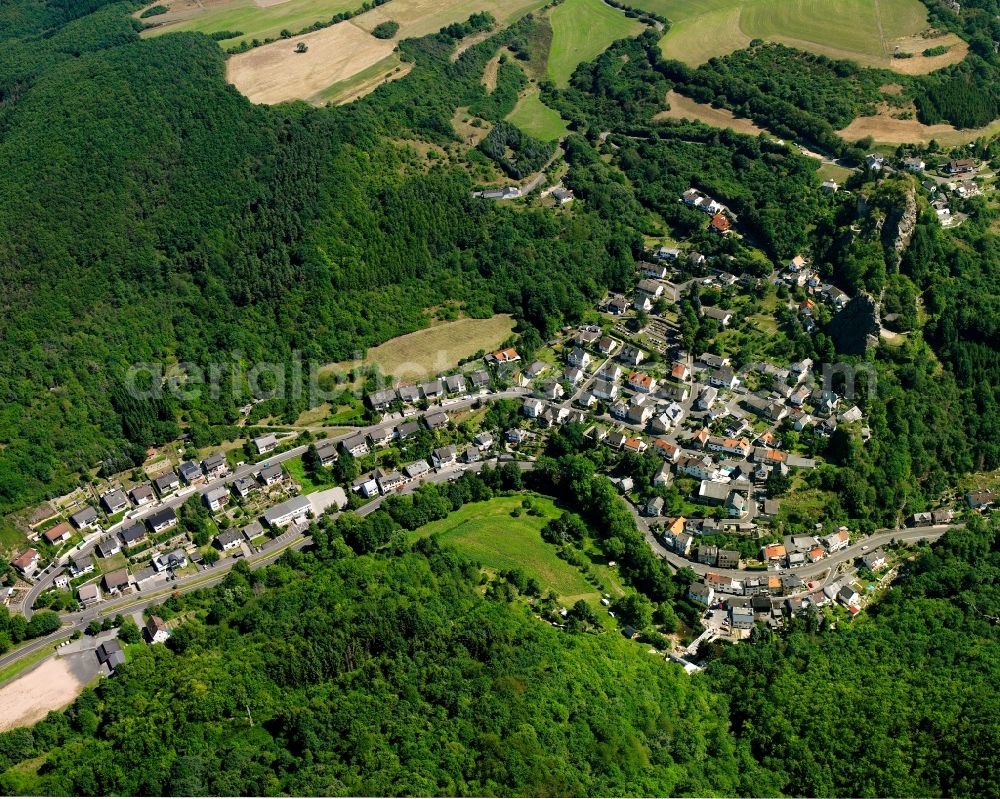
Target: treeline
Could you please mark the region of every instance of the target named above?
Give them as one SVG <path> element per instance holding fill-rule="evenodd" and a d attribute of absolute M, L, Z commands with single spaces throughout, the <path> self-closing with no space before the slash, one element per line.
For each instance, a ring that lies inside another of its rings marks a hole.
<path fill-rule="evenodd" d="M 241 562 L 219 586 L 192 598 L 193 616 L 175 629 L 167 646 L 134 647 L 116 676 L 89 689 L 65 712 L 53 713 L 34 726 L 0 734 L 0 788 L 4 793 L 68 795 L 336 795 L 462 794 L 589 795 L 773 794 L 773 786 L 727 731 L 724 699 L 617 635 L 567 634 L 537 620 L 498 591 L 485 600 L 479 592 L 479 571 L 455 553 L 424 539 L 414 549 L 389 556 L 341 556 L 320 561 L 308 553 L 287 553 L 279 563 L 253 574 Z"/>

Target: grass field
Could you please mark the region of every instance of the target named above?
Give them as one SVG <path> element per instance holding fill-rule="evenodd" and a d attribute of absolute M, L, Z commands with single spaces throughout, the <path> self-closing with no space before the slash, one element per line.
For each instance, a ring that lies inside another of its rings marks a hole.
<path fill-rule="evenodd" d="M 552 590 L 567 604 L 582 598 L 595 601 L 600 598 L 598 592 L 588 583 L 577 569 L 556 556 L 555 548 L 542 540 L 540 532 L 545 524 L 560 513 L 551 499 L 533 494 L 531 500 L 543 516 L 528 516 L 521 507 L 523 494 L 467 505 L 443 519 L 424 526 L 412 533 L 413 538 L 438 534 L 442 544 L 454 546 L 464 554 L 491 570 L 519 569 L 538 580 L 544 592 Z M 515 518 L 510 513 L 520 508 L 520 515 Z"/>
<path fill-rule="evenodd" d="M 557 140 L 568 132 L 567 124 L 557 112 L 545 105 L 541 100 L 537 89 L 531 89 L 518 103 L 507 119 L 524 132 L 543 141 Z"/>
<path fill-rule="evenodd" d="M 156 26 L 147 31 L 145 35 L 154 36 L 174 31 L 196 31 L 206 33 L 226 31 L 239 31 L 244 35 L 223 41 L 223 46 L 232 46 L 244 40 L 278 38 L 284 29 L 296 34 L 318 20 L 328 20 L 339 12 L 356 9 L 361 4 L 355 0 L 239 0 L 157 0 L 157 4 L 167 5 L 170 9 L 166 14 L 155 16 L 142 21 Z"/>
<path fill-rule="evenodd" d="M 552 41 L 548 64 L 548 76 L 558 87 L 566 86 L 572 73 L 578 64 L 591 60 L 606 49 L 615 40 L 636 35 L 643 29 L 643 24 L 628 18 L 621 12 L 607 5 L 600 0 L 566 0 L 548 14 L 552 30 Z"/>
<path fill-rule="evenodd" d="M 401 381 L 423 380 L 457 366 L 459 362 L 481 350 L 493 351 L 513 332 L 515 322 L 510 315 L 498 315 L 488 319 L 465 318 L 441 323 L 390 340 L 368 351 L 363 364 L 377 364 L 384 375 L 391 375 Z M 335 366 L 345 371 L 359 364 L 342 363 Z"/>
<path fill-rule="evenodd" d="M 917 0 L 635 0 L 634 5 L 666 16 L 673 24 L 660 44 L 665 55 L 695 65 L 746 46 L 754 38 L 766 39 L 839 58 L 849 58 L 866 64 L 899 69 L 907 72 L 928 71 L 944 64 L 938 62 L 923 64 L 921 58 L 894 61 L 891 56 L 895 46 L 911 52 L 911 38 L 928 27 L 926 8 Z"/>

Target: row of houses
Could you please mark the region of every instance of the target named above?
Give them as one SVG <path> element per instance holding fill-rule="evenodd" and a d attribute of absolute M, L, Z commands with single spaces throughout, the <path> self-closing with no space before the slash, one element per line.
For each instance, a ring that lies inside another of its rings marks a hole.
<path fill-rule="evenodd" d="M 478 391 L 488 388 L 490 384 L 490 376 L 487 370 L 477 370 L 469 375 L 459 374 L 451 375 L 418 384 L 410 384 L 376 391 L 366 397 L 366 401 L 373 410 L 384 411 L 397 401 L 407 404 L 413 404 L 422 400 L 431 402 L 443 399 L 449 396 L 462 396 L 471 390 Z"/>

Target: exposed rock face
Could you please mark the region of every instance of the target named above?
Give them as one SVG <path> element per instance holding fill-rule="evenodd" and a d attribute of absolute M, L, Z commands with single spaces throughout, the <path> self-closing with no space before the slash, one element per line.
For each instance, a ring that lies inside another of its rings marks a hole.
<path fill-rule="evenodd" d="M 846 306 L 831 319 L 826 331 L 831 338 L 838 353 L 849 355 L 864 355 L 867 349 L 877 345 L 881 327 L 878 304 L 874 297 L 866 292 L 862 292 L 851 300 Z"/>
<path fill-rule="evenodd" d="M 887 248 L 894 249 L 897 255 L 902 253 L 911 240 L 917 219 L 917 210 L 915 196 L 915 189 L 911 186 L 906 192 L 903 206 L 894 208 L 890 213 L 882 229 L 883 242 Z"/>

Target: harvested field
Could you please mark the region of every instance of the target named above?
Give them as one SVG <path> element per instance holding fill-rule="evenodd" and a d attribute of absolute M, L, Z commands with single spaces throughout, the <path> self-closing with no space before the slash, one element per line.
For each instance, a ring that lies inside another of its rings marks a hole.
<path fill-rule="evenodd" d="M 962 61 L 968 53 L 968 44 L 951 32 L 943 36 L 930 38 L 915 36 L 897 40 L 892 46 L 902 52 L 913 53 L 913 57 L 908 59 L 893 59 L 891 66 L 893 70 L 902 74 L 915 75 L 925 74 Z M 949 47 L 949 51 L 941 55 L 928 57 L 922 55 L 922 51 L 939 46 Z"/>
<path fill-rule="evenodd" d="M 870 136 L 879 144 L 927 144 L 932 138 L 943 146 L 948 147 L 972 142 L 983 136 L 990 136 L 1000 133 L 1000 119 L 983 128 L 965 129 L 958 129 L 948 124 L 925 125 L 914 119 L 895 119 L 885 113 L 873 116 L 859 117 L 838 132 L 845 140 L 853 141 Z"/>
<path fill-rule="evenodd" d="M 384 375 L 391 375 L 401 382 L 425 380 L 439 373 L 455 367 L 462 360 L 481 350 L 490 351 L 498 347 L 513 332 L 514 322 L 510 315 L 498 315 L 488 319 L 465 318 L 441 323 L 390 340 L 369 350 L 363 364 L 377 364 Z M 335 366 L 345 371 L 359 364 L 347 362 Z"/>
<path fill-rule="evenodd" d="M 98 665 L 95 653 L 90 650 L 62 657 L 50 657 L 39 665 L 0 688 L 0 731 L 33 724 L 43 718 L 51 711 L 58 710 L 70 704 L 82 691 L 86 684 L 97 675 Z"/>
<path fill-rule="evenodd" d="M 697 102 L 674 91 L 669 91 L 666 100 L 670 108 L 655 115 L 653 120 L 666 119 L 687 119 L 699 121 L 711 126 L 721 128 L 729 128 L 739 133 L 756 136 L 767 131 L 757 126 L 752 120 L 734 116 L 732 112 L 724 108 L 715 108 L 710 105 Z"/>
<path fill-rule="evenodd" d="M 298 99 L 313 99 L 337 83 L 347 80 L 371 68 L 391 55 L 395 46 L 393 40 L 379 40 L 349 21 L 295 38 L 272 43 L 231 57 L 227 62 L 227 79 L 253 102 L 271 104 Z M 309 50 L 304 53 L 295 53 L 298 42 L 305 42 Z"/>
<path fill-rule="evenodd" d="M 506 25 L 527 13 L 543 6 L 548 0 L 459 0 L 445 4 L 438 0 L 394 0 L 363 14 L 354 20 L 360 27 L 370 31 L 381 22 L 393 20 L 401 24 L 396 39 L 422 36 L 436 32 L 448 24 L 466 20 L 471 14 L 484 11 L 491 13 L 501 25 Z"/>
<path fill-rule="evenodd" d="M 386 58 L 346 80 L 337 82 L 310 98 L 309 101 L 315 104 L 332 103 L 336 105 L 346 104 L 370 93 L 383 84 L 406 76 L 413 69 L 414 63 L 402 63 L 397 53 L 392 53 Z"/>

